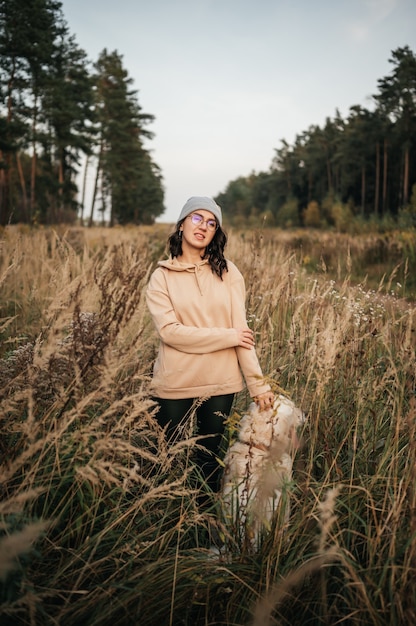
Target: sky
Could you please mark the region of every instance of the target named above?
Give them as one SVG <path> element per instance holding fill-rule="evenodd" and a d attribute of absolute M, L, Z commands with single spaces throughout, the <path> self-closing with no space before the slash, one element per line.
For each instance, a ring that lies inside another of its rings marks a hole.
<path fill-rule="evenodd" d="M 225 191 L 229 182 L 239 177 L 269 170 L 283 139 L 290 144 L 312 125 L 324 126 L 326 118 L 334 119 L 337 109 L 345 119 L 351 106 L 373 107 L 372 96 L 378 92 L 377 81 L 391 73 L 393 66 L 390 61 L 392 51 L 407 45 L 416 53 L 416 0 L 62 0 L 62 11 L 70 32 L 93 63 L 105 47 L 110 52 L 116 51 L 123 57 L 123 66 L 132 80 L 142 112 L 153 115 L 156 120 L 146 128 L 154 133 L 154 139 L 144 142 L 163 175 L 165 213 L 157 221 L 175 222 L 185 201 L 192 195 L 215 196 Z"/>

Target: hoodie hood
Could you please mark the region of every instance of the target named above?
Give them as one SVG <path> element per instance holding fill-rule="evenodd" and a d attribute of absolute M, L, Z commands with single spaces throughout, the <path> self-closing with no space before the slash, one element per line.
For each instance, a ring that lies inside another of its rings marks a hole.
<path fill-rule="evenodd" d="M 203 295 L 203 291 L 199 275 L 200 271 L 204 269 L 204 266 L 208 266 L 210 270 L 211 269 L 208 262 L 208 259 L 204 259 L 196 263 L 183 263 L 179 261 L 176 257 L 169 257 L 169 259 L 160 261 L 158 262 L 158 266 L 172 271 L 179 272 L 184 272 L 194 273 L 196 281 L 200 294 Z"/>
<path fill-rule="evenodd" d="M 182 272 L 180 271 L 186 271 L 195 272 L 199 268 L 204 265 L 208 264 L 208 259 L 204 259 L 197 263 L 185 263 L 181 262 L 175 257 L 169 257 L 169 259 L 159 261 L 157 266 L 163 267 L 170 270 Z"/>

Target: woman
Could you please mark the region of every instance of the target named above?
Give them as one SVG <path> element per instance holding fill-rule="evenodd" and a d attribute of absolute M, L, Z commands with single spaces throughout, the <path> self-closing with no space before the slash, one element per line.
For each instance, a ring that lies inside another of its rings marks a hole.
<path fill-rule="evenodd" d="M 272 405 L 274 396 L 269 385 L 265 383 L 254 347 L 254 336 L 246 321 L 244 279 L 235 265 L 223 256 L 227 238 L 223 230 L 221 209 L 212 198 L 204 197 L 191 197 L 185 204 L 179 216 L 175 231 L 168 239 L 170 255 L 168 260 L 160 261 L 150 279 L 147 291 L 147 303 L 160 338 L 159 352 L 154 366 L 152 392 L 159 406 L 157 418 L 162 427 L 167 426 L 167 434 L 171 438 L 192 408 L 196 407 L 197 433 L 205 437 L 199 442 L 204 446 L 198 453 L 198 462 L 208 485 L 215 491 L 218 487 L 219 465 L 215 458 L 219 453 L 224 427 L 224 417 L 229 415 L 235 394 L 244 388 L 242 372 L 249 392 L 262 411 Z"/>

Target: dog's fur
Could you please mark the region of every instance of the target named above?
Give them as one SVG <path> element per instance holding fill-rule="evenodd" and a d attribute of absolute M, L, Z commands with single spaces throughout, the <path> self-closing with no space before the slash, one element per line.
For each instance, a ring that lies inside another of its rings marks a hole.
<path fill-rule="evenodd" d="M 224 460 L 225 466 L 221 494 L 221 499 L 226 520 L 239 534 L 241 539 L 255 549 L 259 548 L 263 531 L 270 529 L 273 516 L 281 498 L 283 485 L 292 479 L 292 455 L 296 439 L 296 429 L 303 421 L 303 413 L 292 401 L 280 394 L 275 400 L 273 408 L 260 412 L 258 407 L 254 402 L 250 404 L 248 411 L 240 420 L 238 431 L 238 438 L 227 451 Z M 287 519 L 289 512 L 287 503 L 285 513 Z"/>

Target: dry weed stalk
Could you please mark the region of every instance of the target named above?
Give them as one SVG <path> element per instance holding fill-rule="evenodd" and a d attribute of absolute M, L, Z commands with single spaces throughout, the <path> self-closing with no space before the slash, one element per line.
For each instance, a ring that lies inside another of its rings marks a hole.
<path fill-rule="evenodd" d="M 4 582 L 11 571 L 18 567 L 17 561 L 18 557 L 24 554 L 30 550 L 32 546 L 42 533 L 47 529 L 48 525 L 46 522 L 38 522 L 36 523 L 31 523 L 22 530 L 0 539 L 0 580 Z"/>
<path fill-rule="evenodd" d="M 288 596 L 310 576 L 316 572 L 320 572 L 324 566 L 341 560 L 340 549 L 335 540 L 327 545 L 331 530 L 337 519 L 335 512 L 335 505 L 341 486 L 336 486 L 335 488 L 328 490 L 323 501 L 318 503 L 318 523 L 320 530 L 318 542 L 318 553 L 307 561 L 288 574 L 271 588 L 256 604 L 252 626 L 267 626 L 280 623 L 278 619 L 273 618 L 273 612 Z"/>

